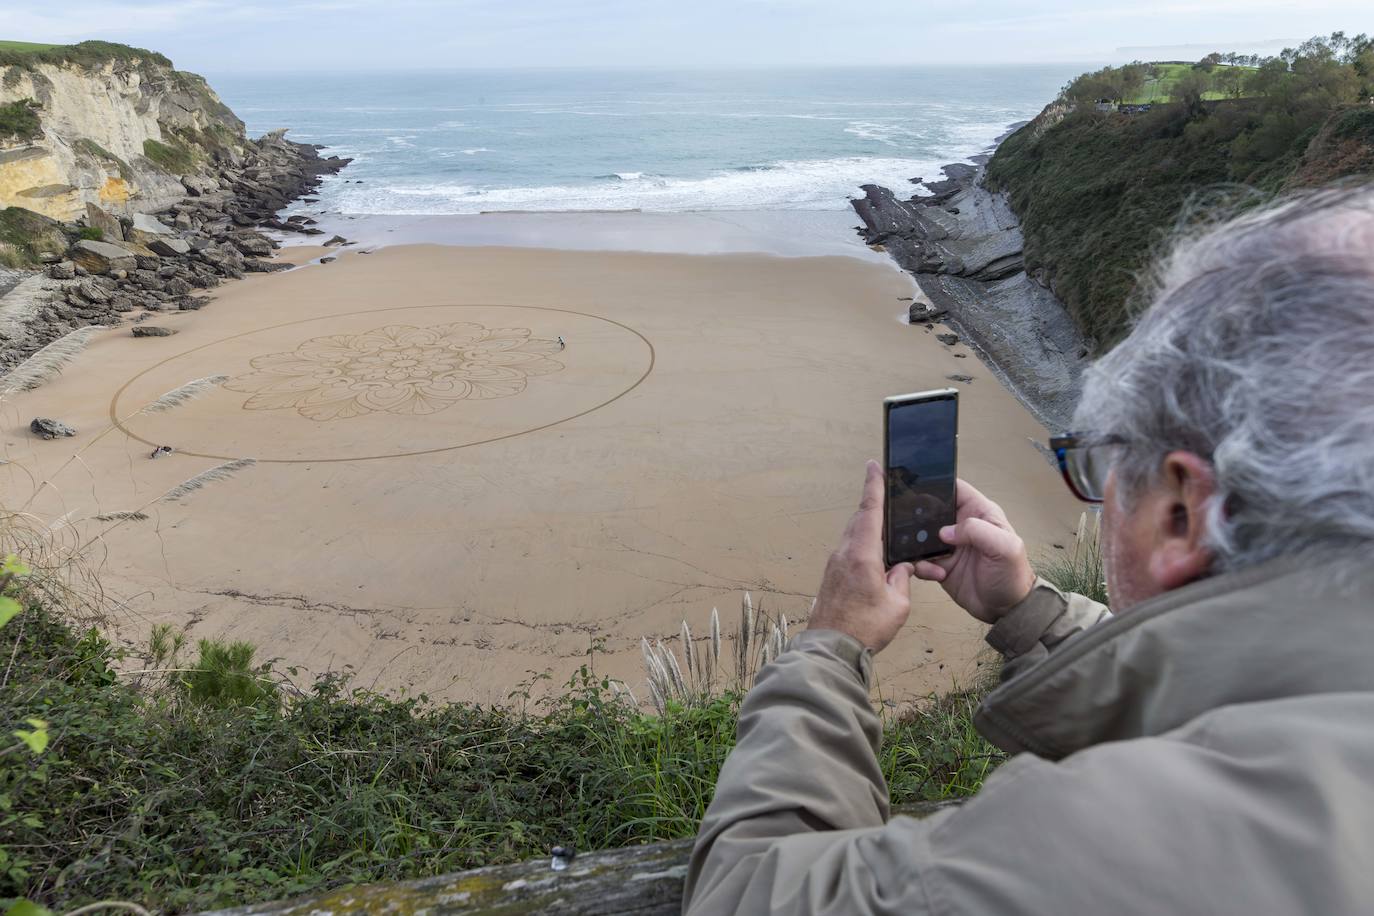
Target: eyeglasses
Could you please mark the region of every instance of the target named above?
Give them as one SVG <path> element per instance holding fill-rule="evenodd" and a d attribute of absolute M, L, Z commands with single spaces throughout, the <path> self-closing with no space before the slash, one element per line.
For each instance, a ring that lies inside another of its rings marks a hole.
<path fill-rule="evenodd" d="M 1125 440 L 1115 436 L 1104 439 L 1096 438 L 1088 445 L 1086 434 L 1070 433 L 1065 435 L 1052 437 L 1049 442 L 1050 449 L 1055 455 L 1063 477 L 1070 490 L 1078 499 L 1090 503 L 1103 503 L 1106 482 L 1111 466 L 1109 459 L 1109 447 L 1125 444 Z"/>

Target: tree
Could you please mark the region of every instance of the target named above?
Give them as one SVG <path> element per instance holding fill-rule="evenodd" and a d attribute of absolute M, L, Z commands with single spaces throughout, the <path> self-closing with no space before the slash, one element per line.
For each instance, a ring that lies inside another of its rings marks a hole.
<path fill-rule="evenodd" d="M 1218 52 L 1212 52 L 1201 59 L 1193 65 L 1193 69 L 1209 73 L 1217 67 L 1221 63 L 1222 55 Z"/>
<path fill-rule="evenodd" d="M 1246 88 L 1249 93 L 1267 98 L 1277 95 L 1286 83 L 1290 74 L 1288 61 L 1280 57 L 1274 57 L 1266 60 L 1247 76 Z"/>
<path fill-rule="evenodd" d="M 1204 94 L 1212 89 L 1212 81 L 1208 73 L 1198 70 L 1192 70 L 1180 77 L 1171 89 L 1171 99 L 1183 105 L 1187 117 L 1191 119 L 1199 115 L 1204 111 L 1203 100 Z"/>
<path fill-rule="evenodd" d="M 1222 92 L 1231 98 L 1238 99 L 1244 94 L 1247 72 L 1239 66 L 1229 65 L 1218 68 L 1213 74 L 1213 80 L 1217 90 Z"/>

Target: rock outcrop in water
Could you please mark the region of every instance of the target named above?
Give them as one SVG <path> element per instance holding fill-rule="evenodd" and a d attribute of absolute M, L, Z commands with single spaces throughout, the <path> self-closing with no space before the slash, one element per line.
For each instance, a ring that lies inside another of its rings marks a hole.
<path fill-rule="evenodd" d="M 946 321 L 955 325 L 1010 387 L 1049 427 L 1068 426 L 1089 351 L 1069 315 L 1053 294 L 1026 274 L 1022 258 L 1023 240 L 1019 224 L 1004 195 L 983 188 L 981 165 L 957 164 L 944 166 L 945 180 L 922 183 L 930 196 L 903 198 L 888 189 L 874 185 L 862 186 L 866 196 L 851 202 L 865 226 L 861 231 L 866 243 L 886 250 L 898 264 L 913 275 L 929 303 L 912 304 L 912 322 Z"/>

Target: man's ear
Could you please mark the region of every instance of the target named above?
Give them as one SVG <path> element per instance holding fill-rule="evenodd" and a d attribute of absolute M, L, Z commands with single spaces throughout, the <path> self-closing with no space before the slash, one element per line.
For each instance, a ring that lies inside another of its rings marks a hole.
<path fill-rule="evenodd" d="M 1208 575 L 1215 557 L 1206 543 L 1207 524 L 1206 510 L 1216 490 L 1215 474 L 1210 463 L 1192 452 L 1174 451 L 1164 457 L 1160 471 L 1159 499 L 1156 503 L 1158 514 L 1149 562 L 1149 574 L 1163 590 L 1171 590 Z"/>

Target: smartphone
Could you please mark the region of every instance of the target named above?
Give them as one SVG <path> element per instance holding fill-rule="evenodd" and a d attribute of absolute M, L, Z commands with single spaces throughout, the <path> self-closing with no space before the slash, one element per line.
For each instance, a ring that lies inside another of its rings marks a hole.
<path fill-rule="evenodd" d="M 954 550 L 937 536 L 941 527 L 955 523 L 957 462 L 958 391 L 950 388 L 885 398 L 884 403 L 884 459 L 886 482 L 884 525 L 884 549 L 887 566 L 946 555 Z"/>

